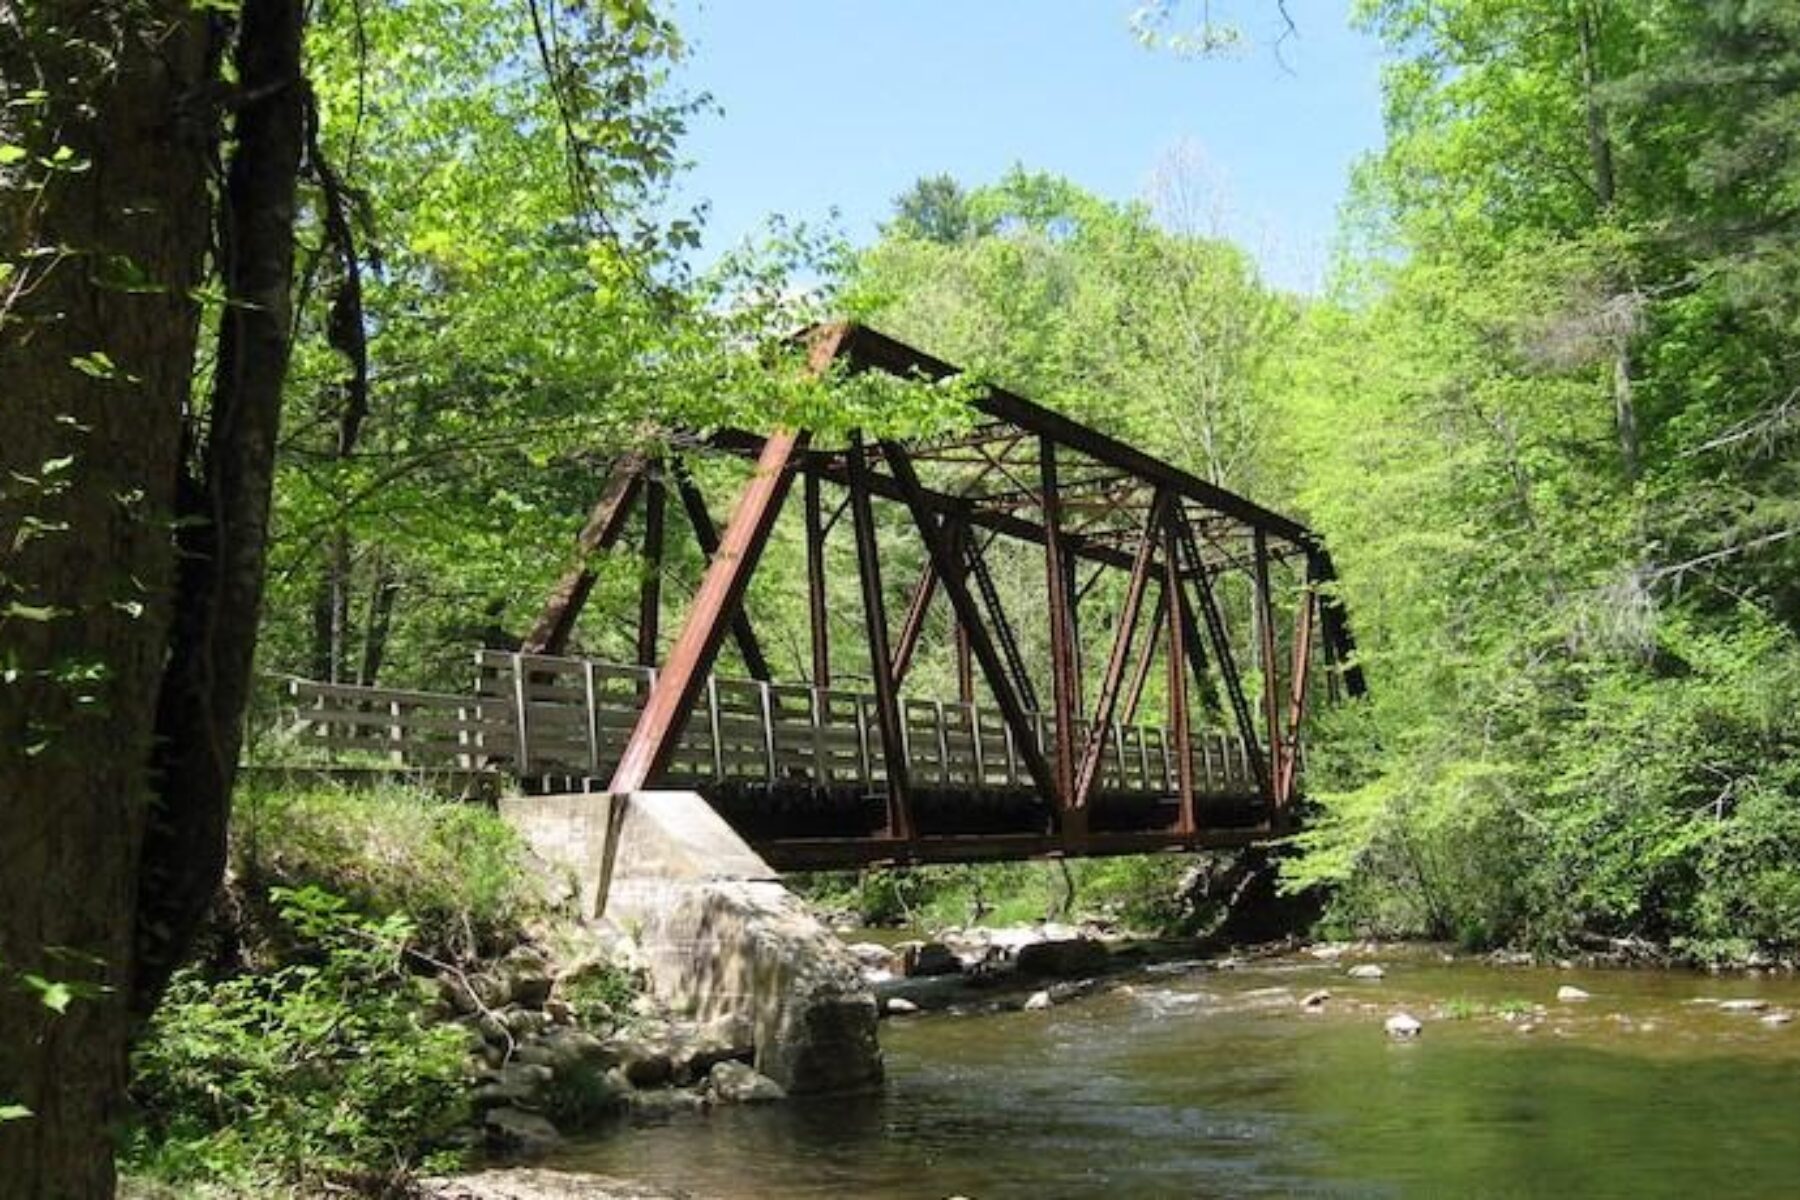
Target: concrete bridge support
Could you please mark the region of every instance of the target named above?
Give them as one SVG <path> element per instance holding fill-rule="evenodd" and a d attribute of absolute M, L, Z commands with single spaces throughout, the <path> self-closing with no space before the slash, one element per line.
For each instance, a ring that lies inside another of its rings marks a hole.
<path fill-rule="evenodd" d="M 633 935 L 645 954 L 652 987 L 663 999 L 698 1020 L 728 1017 L 752 1033 L 757 1069 L 793 1093 L 853 1090 L 877 1085 L 882 1077 L 875 1000 L 846 949 L 700 795 L 689 792 L 637 792 L 620 794 L 579 793 L 501 799 L 500 813 L 543 859 L 575 872 L 585 917 L 606 920 Z"/>

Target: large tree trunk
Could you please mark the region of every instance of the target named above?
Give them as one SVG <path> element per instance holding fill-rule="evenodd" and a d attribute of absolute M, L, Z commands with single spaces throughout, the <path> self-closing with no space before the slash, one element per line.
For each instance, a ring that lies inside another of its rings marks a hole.
<path fill-rule="evenodd" d="M 244 0 L 237 43 L 236 137 L 220 244 L 226 294 L 212 400 L 202 423 L 190 403 L 203 266 L 214 206 L 207 179 L 217 149 L 219 25 L 185 0 L 0 0 L 0 144 L 27 146 L 27 158 L 0 164 L 0 261 L 17 272 L 0 283 L 0 579 L 0 1101 L 31 1110 L 23 1119 L 0 1120 L 5 1195 L 25 1199 L 110 1196 L 130 1018 L 152 1008 L 218 882 L 261 591 L 276 424 L 287 351 L 293 208 L 301 125 L 299 0 Z M 201 477 L 181 484 L 197 449 Z"/>
<path fill-rule="evenodd" d="M 33 157 L 0 167 L 0 261 L 20 272 L 0 282 L 0 687 L 0 1104 L 23 1104 L 33 1115 L 0 1123 L 0 1191 L 23 1200 L 111 1195 L 113 1138 L 123 1088 L 138 856 L 152 787 L 147 768 L 172 611 L 171 523 L 199 321 L 197 303 L 212 208 L 206 184 L 213 137 L 210 24 L 188 0 L 0 0 L 0 144 L 25 146 Z M 59 1016 L 21 978 L 26 974 L 84 985 Z M 40 167 L 60 146 L 72 154 L 58 171 Z"/>
<path fill-rule="evenodd" d="M 148 1016 L 190 944 L 223 874 L 230 798 L 238 765 L 265 574 L 268 527 L 282 391 L 289 353 L 294 218 L 306 99 L 300 61 L 303 0 L 244 0 L 235 62 L 244 98 L 235 121 L 236 146 L 226 182 L 220 242 L 226 296 L 205 446 L 204 469 L 181 529 L 177 608 L 156 716 L 158 787 L 146 832 L 139 893 L 133 1007 Z"/>

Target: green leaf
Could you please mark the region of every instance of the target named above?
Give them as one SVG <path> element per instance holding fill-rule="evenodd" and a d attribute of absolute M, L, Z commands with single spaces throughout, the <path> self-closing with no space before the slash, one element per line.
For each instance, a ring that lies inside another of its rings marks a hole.
<path fill-rule="evenodd" d="M 16 1104 L 0 1104 L 0 1122 L 14 1121 L 28 1119 L 35 1114 L 30 1109 L 22 1105 Z"/>
<path fill-rule="evenodd" d="M 0 144 L 0 165 L 8 165 L 22 160 L 28 156 L 28 152 L 21 146 L 10 144 Z"/>
<path fill-rule="evenodd" d="M 112 379 L 117 375 L 116 364 L 102 351 L 96 350 L 89 354 L 76 356 L 69 361 L 72 366 L 93 378 L 104 379 Z"/>
<path fill-rule="evenodd" d="M 67 611 L 50 605 L 40 606 L 29 605 L 14 601 L 7 604 L 4 608 L 0 608 L 0 620 L 13 619 L 47 622 L 68 614 Z"/>
<path fill-rule="evenodd" d="M 45 1007 L 59 1014 L 64 1013 L 75 997 L 74 990 L 66 983 L 49 980 L 37 975 L 28 973 L 22 976 L 23 981 L 29 989 L 38 993 L 40 1001 Z"/>

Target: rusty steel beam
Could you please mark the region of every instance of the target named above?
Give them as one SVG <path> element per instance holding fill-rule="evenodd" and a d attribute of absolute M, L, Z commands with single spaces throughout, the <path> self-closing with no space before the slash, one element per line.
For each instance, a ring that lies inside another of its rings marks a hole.
<path fill-rule="evenodd" d="M 1209 575 L 1199 567 L 1199 551 L 1193 542 L 1192 533 L 1186 523 L 1178 521 L 1175 525 L 1181 550 L 1188 562 L 1189 576 L 1196 583 L 1206 624 L 1213 646 L 1215 657 L 1240 734 L 1245 740 L 1253 770 L 1258 779 L 1259 791 L 1266 797 L 1270 795 L 1272 784 L 1230 644 L 1227 631 Z"/>
<path fill-rule="evenodd" d="M 1278 814 L 1285 813 L 1293 797 L 1302 726 L 1304 718 L 1311 664 L 1314 617 L 1317 599 L 1309 579 L 1303 582 L 1301 597 L 1295 620 L 1288 713 L 1288 730 L 1276 775 L 1276 804 Z"/>
<path fill-rule="evenodd" d="M 640 582 L 639 607 L 636 646 L 636 660 L 639 665 L 652 666 L 657 664 L 664 544 L 665 484 L 659 475 L 649 474 L 644 485 L 643 576 Z"/>
<path fill-rule="evenodd" d="M 1074 711 L 1077 700 L 1077 678 L 1069 569 L 1060 535 L 1060 498 L 1055 441 L 1045 436 L 1039 442 L 1039 461 L 1049 625 L 1052 723 L 1056 735 L 1053 762 L 1055 789 L 1053 799 L 1064 818 L 1064 831 L 1078 837 L 1083 823 L 1074 816 L 1076 785 L 1076 762 L 1074 742 Z"/>
<path fill-rule="evenodd" d="M 852 432 L 849 461 L 851 511 L 877 715 L 885 766 L 889 836 L 902 842 L 916 835 L 911 813 L 905 739 L 901 721 L 897 683 L 893 668 L 881 575 L 880 553 L 867 479 L 867 467 L 860 434 Z"/>
<path fill-rule="evenodd" d="M 1189 622 L 1180 619 L 1178 613 L 1167 621 L 1168 723 L 1177 751 L 1177 829 L 1190 835 L 1197 827 L 1187 689 L 1187 671 Z M 1180 571 L 1179 535 L 1173 517 L 1165 523 L 1164 597 L 1166 609 L 1173 608 L 1185 613 L 1186 603 Z M 1172 596 L 1174 604 L 1166 603 Z"/>
<path fill-rule="evenodd" d="M 1261 668 L 1266 745 L 1268 749 L 1269 769 L 1265 779 L 1271 804 L 1279 804 L 1278 785 L 1280 748 L 1282 741 L 1275 621 L 1266 534 L 1259 528 L 1254 535 L 1255 562 L 1253 595 L 1256 615 L 1255 629 Z"/>
<path fill-rule="evenodd" d="M 1368 693 L 1363 669 L 1356 661 L 1356 648 L 1342 600 L 1330 587 L 1338 578 L 1329 552 L 1322 547 L 1309 550 L 1308 572 L 1312 579 L 1326 590 L 1321 591 L 1319 616 L 1324 642 L 1329 656 L 1341 675 L 1345 689 L 1352 698 L 1360 698 Z"/>
<path fill-rule="evenodd" d="M 821 500 L 821 483 L 816 473 L 805 474 L 803 490 L 811 645 L 812 684 L 817 688 L 830 688 L 831 682 L 829 620 L 829 610 L 826 586 L 826 530 L 822 521 Z"/>
<path fill-rule="evenodd" d="M 1141 614 L 1145 590 L 1155 561 L 1157 545 L 1162 531 L 1163 495 L 1159 492 L 1152 504 L 1134 566 L 1127 583 L 1127 589 L 1090 727 L 1090 736 L 1077 769 L 1071 805 L 1076 808 L 1085 807 L 1099 772 L 1100 765 L 1110 734 Z M 1152 644 L 1143 655 L 1147 659 L 1155 657 Z"/>
<path fill-rule="evenodd" d="M 971 404 L 984 415 L 1064 445 L 1100 463 L 1104 463 L 1165 488 L 1175 494 L 1295 544 L 1310 547 L 1318 545 L 1316 537 L 1304 525 L 1040 405 L 998 387 L 987 387 Z M 962 374 L 955 367 L 865 326 L 839 326 L 844 338 L 843 351 L 853 366 L 874 367 L 899 376 L 938 381 Z"/>
<path fill-rule="evenodd" d="M 897 683 L 903 682 L 908 673 L 918 645 L 921 640 L 928 612 L 938 586 L 937 574 L 928 557 L 921 569 L 920 576 L 913 590 L 894 652 L 892 670 Z M 961 539 L 961 527 L 959 523 L 952 531 L 952 536 Z"/>
<path fill-rule="evenodd" d="M 968 549 L 968 568 L 976 583 L 1018 696 L 1027 709 L 1033 712 L 1041 711 L 1041 706 L 1014 632 L 1002 606 L 998 590 L 984 556 L 985 548 L 969 544 Z"/>
<path fill-rule="evenodd" d="M 597 575 L 587 563 L 593 556 L 611 547 L 622 535 L 634 501 L 643 484 L 647 468 L 646 456 L 634 451 L 622 455 L 612 464 L 600 496 L 577 538 L 576 563 L 560 579 L 520 647 L 523 653 L 560 654 L 565 650 L 578 617 L 592 589 Z"/>
<path fill-rule="evenodd" d="M 1140 659 L 1126 694 L 1122 721 L 1127 724 L 1135 724 L 1144 691 L 1155 660 L 1154 652 L 1146 652 Z M 1166 582 L 1167 566 L 1165 562 L 1165 582 L 1160 586 L 1156 603 L 1153 609 L 1146 639 L 1146 647 L 1152 650 L 1162 637 L 1163 625 L 1167 617 L 1169 591 Z"/>
<path fill-rule="evenodd" d="M 996 704 L 1013 735 L 1014 747 L 1044 802 L 1055 805 L 1055 780 L 1038 744 L 1029 714 L 1007 678 L 1006 666 L 981 620 L 981 613 L 969 589 L 949 537 L 925 502 L 922 487 L 903 447 L 893 441 L 882 441 L 882 449 L 940 579 L 940 583 L 952 605 L 959 623 L 968 631 L 971 650 L 980 665 Z"/>
<path fill-rule="evenodd" d="M 791 459 L 807 440 L 806 433 L 782 431 L 769 437 L 755 473 L 743 491 L 667 661 L 657 677 L 608 787 L 614 793 L 640 791 L 658 776 L 673 753 L 695 701 L 713 667 L 717 652 L 742 599 L 792 482 Z"/>
<path fill-rule="evenodd" d="M 698 545 L 709 564 L 717 558 L 721 546 L 718 529 L 708 509 L 704 498 L 683 465 L 678 461 L 673 465 L 678 494 L 695 535 Z M 740 607 L 731 615 L 731 632 L 749 674 L 755 681 L 770 682 L 772 673 L 748 614 Z"/>

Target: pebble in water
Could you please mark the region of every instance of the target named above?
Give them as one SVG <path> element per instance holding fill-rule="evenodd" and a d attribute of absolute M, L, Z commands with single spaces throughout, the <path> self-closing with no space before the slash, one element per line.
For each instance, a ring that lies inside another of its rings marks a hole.
<path fill-rule="evenodd" d="M 1558 988 L 1556 999 L 1560 1002 L 1581 1002 L 1590 999 L 1590 994 L 1582 989 L 1571 986 L 1565 985 Z"/>
<path fill-rule="evenodd" d="M 1417 1038 L 1422 1030 L 1422 1023 L 1409 1014 L 1402 1012 L 1389 1017 L 1384 1026 L 1387 1036 L 1399 1040 L 1409 1040 Z"/>
<path fill-rule="evenodd" d="M 1366 980 L 1378 980 L 1384 978 L 1385 972 L 1381 966 L 1374 964 L 1360 964 L 1350 968 L 1347 973 L 1348 978 Z"/>

